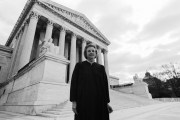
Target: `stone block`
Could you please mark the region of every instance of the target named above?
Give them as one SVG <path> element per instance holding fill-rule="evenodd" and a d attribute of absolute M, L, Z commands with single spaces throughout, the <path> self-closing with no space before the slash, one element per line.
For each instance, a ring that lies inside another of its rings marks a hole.
<path fill-rule="evenodd" d="M 14 80 L 10 82 L 5 86 L 5 94 L 7 94 L 11 92 L 13 88 Z"/>
<path fill-rule="evenodd" d="M 142 83 L 135 84 L 134 83 L 132 88 L 134 93 L 139 94 L 143 94 L 147 92 L 146 90 L 147 84 L 144 83 L 144 82 L 140 82 Z"/>
<path fill-rule="evenodd" d="M 142 82 L 135 82 L 137 83 L 133 84 L 132 89 L 134 94 L 138 95 L 139 96 L 145 97 L 151 99 L 152 99 L 152 97 L 149 92 L 148 87 L 148 85 L 146 83 Z"/>
<path fill-rule="evenodd" d="M 8 94 L 3 94 L 0 98 L 0 105 L 2 105 L 7 102 Z"/>
<path fill-rule="evenodd" d="M 12 105 L 14 106 L 10 105 L 6 105 L 2 107 L 0 107 L 0 110 L 9 111 L 10 112 L 19 113 L 33 115 L 37 115 L 37 113 L 39 113 L 43 111 L 44 110 L 48 110 L 46 109 L 52 108 L 52 105 L 41 105 L 43 106 L 39 105 L 38 106 L 30 105 Z"/>
<path fill-rule="evenodd" d="M 69 100 L 69 87 L 70 89 L 69 85 L 54 84 L 52 83 L 40 83 L 39 89 L 38 92 L 38 97 L 36 103 L 37 105 L 38 101 L 42 101 L 43 102 L 39 102 L 39 105 L 45 104 L 49 103 L 48 104 L 52 103 L 50 104 L 58 104 L 67 100 L 68 98 Z"/>
<path fill-rule="evenodd" d="M 1 66 L 0 73 L 0 83 L 2 83 L 6 81 L 8 74 L 9 64 L 7 60 L 7 57 L 2 55 L 0 55 L 0 68 Z"/>
<path fill-rule="evenodd" d="M 46 61 L 43 61 L 41 62 L 34 67 L 33 67 L 29 73 L 31 75 L 29 75 L 31 79 L 30 82 L 30 84 L 34 84 L 37 83 L 43 79 L 44 72 L 45 62 Z"/>
<path fill-rule="evenodd" d="M 25 88 L 24 89 L 24 94 L 22 99 L 24 99 L 21 101 L 26 102 L 33 102 L 37 100 L 37 96 L 39 87 L 39 82 L 38 84 L 34 84 Z"/>
<path fill-rule="evenodd" d="M 9 95 L 7 103 L 5 105 L 6 110 L 8 111 L 20 113 L 35 115 L 37 113 L 45 110 L 63 102 L 69 99 L 69 85 L 65 85 L 49 83 L 38 83 L 27 87 L 26 88 L 17 90 L 13 92 Z"/>
<path fill-rule="evenodd" d="M 29 72 L 25 73 L 27 74 L 24 74 L 15 80 L 13 88 L 13 91 L 18 91 L 16 90 L 22 89 L 28 86 L 30 81 L 30 79 Z"/>
<path fill-rule="evenodd" d="M 13 81 L 11 82 L 2 88 L 0 90 L 0 105 L 2 105 L 7 102 L 7 99 L 9 94 L 12 90 L 13 85 Z"/>
<path fill-rule="evenodd" d="M 14 106 L 9 105 L 5 105 L 5 111 L 13 112 L 18 113 L 28 114 L 35 115 L 34 106 L 31 105 L 29 106 L 15 105 L 17 106 L 12 105 Z"/>
<path fill-rule="evenodd" d="M 116 90 L 124 93 L 131 94 L 133 93 L 132 87 L 130 86 L 124 86 L 126 87 L 117 88 Z"/>
<path fill-rule="evenodd" d="M 67 72 L 66 68 L 66 65 L 64 64 L 59 64 L 59 63 L 54 61 L 46 60 L 45 64 L 44 73 L 43 80 L 46 81 L 60 83 L 65 83 L 66 77 L 66 70 Z"/>
<path fill-rule="evenodd" d="M 22 90 L 18 90 L 14 92 L 10 93 L 8 98 L 7 103 L 15 103 L 22 102 L 23 95 L 24 89 L 20 89 Z"/>
<path fill-rule="evenodd" d="M 32 85 L 25 88 L 14 91 L 10 93 L 8 99 L 7 104 L 19 105 L 23 105 L 27 103 L 27 102 L 31 103 L 32 106 L 33 104 L 33 102 L 37 99 L 38 85 L 39 84 L 34 84 L 36 85 Z"/>

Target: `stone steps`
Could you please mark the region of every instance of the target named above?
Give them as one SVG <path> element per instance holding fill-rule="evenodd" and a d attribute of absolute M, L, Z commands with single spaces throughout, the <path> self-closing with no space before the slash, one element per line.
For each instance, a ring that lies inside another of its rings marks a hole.
<path fill-rule="evenodd" d="M 110 97 L 111 101 L 110 104 L 112 107 L 114 111 L 119 110 L 125 109 L 138 107 L 152 104 L 156 103 L 156 102 L 156 101 L 145 98 L 139 97 L 135 95 L 131 94 L 124 94 L 116 91 L 110 90 Z M 40 116 L 48 117 L 52 118 L 61 119 L 69 118 L 73 118 L 74 114 L 72 111 L 72 103 L 68 100 L 50 109 L 48 109 L 48 110 L 38 114 Z M 159 101 L 157 102 L 158 103 L 159 103 Z"/>
<path fill-rule="evenodd" d="M 73 117 L 74 115 L 72 111 L 72 106 L 71 102 L 69 102 L 68 100 L 63 103 L 58 105 L 57 106 L 50 109 L 48 109 L 48 110 L 38 114 L 36 115 L 40 116 L 54 118 L 60 118 Z"/>
<path fill-rule="evenodd" d="M 40 116 L 48 118 L 60 118 L 73 117 L 73 114 L 62 114 L 60 115 L 48 113 L 40 113 L 36 115 L 39 116 Z"/>
<path fill-rule="evenodd" d="M 49 110 L 42 113 L 54 114 L 58 115 L 67 114 L 71 114 L 73 112 L 71 111 L 57 111 L 53 110 Z"/>

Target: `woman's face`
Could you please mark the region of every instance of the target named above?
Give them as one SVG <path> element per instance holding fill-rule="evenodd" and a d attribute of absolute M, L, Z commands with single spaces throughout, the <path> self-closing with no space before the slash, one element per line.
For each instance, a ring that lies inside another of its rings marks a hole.
<path fill-rule="evenodd" d="M 88 47 L 86 51 L 87 53 L 87 59 L 94 59 L 96 56 L 96 49 L 93 47 Z"/>

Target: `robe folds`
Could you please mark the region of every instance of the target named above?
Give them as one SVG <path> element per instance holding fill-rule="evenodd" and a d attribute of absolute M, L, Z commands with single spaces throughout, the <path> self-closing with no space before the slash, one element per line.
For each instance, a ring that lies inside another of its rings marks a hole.
<path fill-rule="evenodd" d="M 107 105 L 110 101 L 109 95 L 108 82 L 107 77 L 104 66 L 101 65 L 97 63 L 94 63 L 92 64 L 87 61 L 83 61 L 76 64 L 75 68 L 72 75 L 70 93 L 70 100 L 71 102 L 75 101 L 77 104 L 77 105 L 76 109 L 78 114 L 75 114 L 75 120 L 109 120 L 109 114 L 108 110 Z"/>

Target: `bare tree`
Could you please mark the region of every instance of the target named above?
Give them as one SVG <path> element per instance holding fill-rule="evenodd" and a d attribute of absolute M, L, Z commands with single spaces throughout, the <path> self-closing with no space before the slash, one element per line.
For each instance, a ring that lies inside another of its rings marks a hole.
<path fill-rule="evenodd" d="M 152 74 L 153 76 L 158 78 L 162 80 L 163 81 L 170 80 L 168 79 L 180 78 L 180 64 L 176 63 L 168 63 L 170 64 L 165 64 L 161 66 L 160 67 L 159 71 L 157 71 Z"/>
<path fill-rule="evenodd" d="M 165 70 L 162 72 L 165 72 L 163 73 L 169 77 L 169 79 L 176 78 L 180 78 L 180 73 L 179 68 L 180 70 L 180 65 L 176 63 L 172 63 L 163 65 L 162 64 L 162 68 Z"/>
<path fill-rule="evenodd" d="M 180 89 L 178 85 L 177 87 L 177 84 L 180 79 L 180 64 L 176 63 L 168 63 L 170 64 L 165 64 L 161 66 L 158 72 L 157 71 L 153 73 L 153 76 L 167 83 L 167 85 L 171 88 L 168 88 L 172 90 L 172 96 L 175 97 L 176 97 L 176 93 L 180 90 L 177 89 Z"/>
<path fill-rule="evenodd" d="M 169 84 L 170 85 L 172 89 L 172 93 L 175 98 L 176 96 L 176 94 L 178 90 L 178 86 L 176 86 L 176 84 L 180 77 L 180 64 L 174 63 L 172 63 L 168 64 L 162 65 L 163 71 L 159 73 L 161 74 L 167 77 L 166 78 L 166 79 Z"/>

